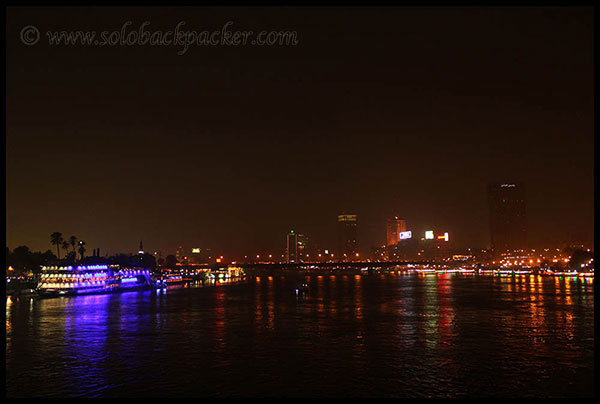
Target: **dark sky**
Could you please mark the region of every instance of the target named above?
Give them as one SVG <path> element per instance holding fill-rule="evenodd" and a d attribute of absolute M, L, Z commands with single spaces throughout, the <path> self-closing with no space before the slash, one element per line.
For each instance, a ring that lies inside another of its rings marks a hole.
<path fill-rule="evenodd" d="M 7 243 L 10 248 L 25 244 L 34 250 L 50 249 L 49 234 L 56 231 L 86 239 L 89 249 L 100 247 L 103 253 L 134 252 L 141 238 L 147 250 L 173 251 L 176 246 L 212 248 L 228 255 L 282 252 L 289 229 L 307 234 L 322 247 L 335 249 L 337 214 L 343 210 L 359 214 L 359 244 L 363 252 L 385 241 L 385 218 L 395 213 L 405 218 L 412 232 L 448 231 L 458 247 L 487 247 L 490 242 L 485 188 L 488 181 L 521 181 L 527 188 L 529 241 L 533 247 L 562 242 L 593 243 L 593 8 L 357 8 L 139 8 L 12 8 L 7 10 L 7 181 Z M 187 30 L 219 30 L 230 20 L 232 30 L 294 30 L 299 37 L 296 46 L 192 46 L 181 56 L 179 46 L 49 46 L 47 30 L 118 31 L 129 20 L 134 31 L 146 20 L 148 31 L 170 31 L 183 20 Z M 34 24 L 42 34 L 38 43 L 28 47 L 19 40 L 22 27 Z"/>

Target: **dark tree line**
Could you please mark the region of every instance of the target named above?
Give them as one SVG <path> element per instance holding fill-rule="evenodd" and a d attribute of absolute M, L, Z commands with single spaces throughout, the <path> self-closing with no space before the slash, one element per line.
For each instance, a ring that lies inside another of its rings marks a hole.
<path fill-rule="evenodd" d="M 6 251 L 6 267 L 11 267 L 20 272 L 27 272 L 31 271 L 34 273 L 39 273 L 42 266 L 48 265 L 57 262 L 57 256 L 52 251 L 48 250 L 44 253 L 40 252 L 33 252 L 26 246 L 20 246 L 11 251 L 7 246 Z"/>

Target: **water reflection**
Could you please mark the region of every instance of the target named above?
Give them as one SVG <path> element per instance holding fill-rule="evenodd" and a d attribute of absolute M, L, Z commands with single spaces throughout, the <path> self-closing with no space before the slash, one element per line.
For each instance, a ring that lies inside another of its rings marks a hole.
<path fill-rule="evenodd" d="M 420 305 L 423 309 L 418 313 L 420 319 L 419 326 L 420 334 L 425 341 L 428 348 L 433 349 L 437 346 L 438 340 L 438 327 L 439 315 L 437 275 L 435 274 L 427 274 L 419 276 L 423 283 L 423 289 L 422 302 Z"/>
<path fill-rule="evenodd" d="M 446 276 L 438 287 L 438 300 L 440 305 L 439 312 L 439 328 L 441 343 L 445 345 L 452 345 L 454 318 L 455 314 L 452 303 L 452 281 L 451 277 L 455 275 Z"/>
<path fill-rule="evenodd" d="M 117 295 L 95 295 L 56 301 L 65 303 L 64 309 L 65 313 L 63 356 L 70 364 L 69 388 L 75 393 L 82 393 L 79 389 L 83 386 L 105 386 L 107 382 L 104 364 L 109 355 L 110 347 L 106 344 L 110 333 L 121 334 L 127 325 L 122 323 L 120 302 L 111 305 L 111 300 L 122 297 Z M 111 325 L 110 320 L 111 314 L 116 322 Z"/>
<path fill-rule="evenodd" d="M 354 275 L 354 295 L 353 293 L 354 300 L 353 305 L 354 311 L 354 315 L 357 320 L 363 320 L 362 308 L 363 304 L 362 287 L 362 282 L 361 284 L 362 277 L 359 275 Z"/>
<path fill-rule="evenodd" d="M 549 332 L 546 316 L 546 313 L 544 299 L 544 295 L 541 290 L 542 276 L 529 275 L 528 279 L 529 289 L 528 288 L 529 302 L 528 306 L 529 312 L 529 321 L 532 333 L 532 341 L 535 346 L 538 346 L 546 342 L 546 336 Z"/>
<path fill-rule="evenodd" d="M 215 300 L 214 305 L 214 318 L 213 337 L 214 343 L 213 348 L 213 352 L 218 354 L 222 354 L 225 349 L 225 313 L 224 300 L 225 298 L 223 290 L 218 290 L 214 295 Z"/>
<path fill-rule="evenodd" d="M 413 319 L 418 315 L 417 308 L 415 304 L 415 288 L 410 279 L 398 279 L 397 282 L 398 287 L 396 296 L 397 302 L 396 308 L 397 318 L 396 326 L 397 344 L 400 349 L 408 349 L 413 347 L 416 342 L 417 324 Z M 404 276 L 402 271 L 399 275 Z"/>
<path fill-rule="evenodd" d="M 222 286 L 215 288 L 183 288 L 158 294 L 154 291 L 40 300 L 7 299 L 6 307 L 7 353 L 7 385 L 11 395 L 113 396 L 118 395 L 276 395 L 459 396 L 464 394 L 513 396 L 523 394 L 560 395 L 565 391 L 591 391 L 593 368 L 593 280 L 534 276 L 463 276 L 459 274 L 411 274 L 402 272 L 384 275 L 363 274 L 260 276 L 241 286 Z M 299 299 L 294 290 L 299 283 L 306 282 L 310 291 Z"/>

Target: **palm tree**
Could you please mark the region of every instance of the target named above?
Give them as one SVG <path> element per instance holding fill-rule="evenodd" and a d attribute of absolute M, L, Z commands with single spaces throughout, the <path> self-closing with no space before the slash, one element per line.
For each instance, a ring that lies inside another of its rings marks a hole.
<path fill-rule="evenodd" d="M 64 251 L 65 249 L 65 257 L 67 256 L 69 247 L 69 244 L 66 240 L 62 242 L 61 246 Z"/>
<path fill-rule="evenodd" d="M 78 252 L 79 252 L 81 256 L 81 260 L 83 260 L 85 251 L 86 251 L 85 244 L 86 244 L 85 241 L 81 240 L 79 242 Z"/>
<path fill-rule="evenodd" d="M 62 234 L 59 232 L 55 232 L 50 235 L 51 239 L 51 244 L 57 246 L 58 259 L 60 260 L 60 247 L 63 241 Z"/>
<path fill-rule="evenodd" d="M 72 247 L 73 252 L 75 252 L 75 247 L 77 244 L 77 237 L 73 235 L 69 237 L 69 242 Z"/>

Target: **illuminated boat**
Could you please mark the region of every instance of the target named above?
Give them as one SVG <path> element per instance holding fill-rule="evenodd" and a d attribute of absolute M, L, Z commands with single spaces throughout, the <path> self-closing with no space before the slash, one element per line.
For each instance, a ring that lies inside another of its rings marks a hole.
<path fill-rule="evenodd" d="M 181 274 L 177 273 L 164 273 L 166 274 L 159 275 L 154 282 L 157 288 L 161 289 L 170 288 L 175 288 L 179 287 L 184 286 L 185 283 L 189 281 L 184 278 Z"/>
<path fill-rule="evenodd" d="M 309 290 L 308 285 L 307 283 L 303 283 L 299 285 L 298 286 L 295 290 L 296 294 L 296 295 L 307 294 Z"/>
<path fill-rule="evenodd" d="M 246 275 L 243 269 L 243 268 L 232 265 L 229 265 L 227 269 L 227 273 L 229 278 L 245 278 Z M 313 267 L 315 266 L 310 266 Z"/>
<path fill-rule="evenodd" d="M 170 273 L 166 275 L 164 279 L 168 286 L 169 285 L 183 283 L 184 281 L 183 276 L 180 274 L 172 274 Z"/>
<path fill-rule="evenodd" d="M 36 291 L 40 297 L 64 296 L 109 293 L 133 290 L 151 289 L 155 287 L 149 270 L 140 268 L 122 268 L 118 265 L 90 265 L 86 266 L 64 266 L 60 267 L 52 266 L 42 268 L 41 279 L 37 286 Z"/>

